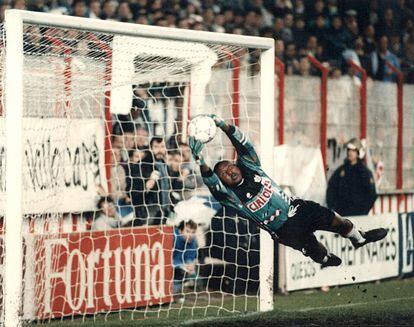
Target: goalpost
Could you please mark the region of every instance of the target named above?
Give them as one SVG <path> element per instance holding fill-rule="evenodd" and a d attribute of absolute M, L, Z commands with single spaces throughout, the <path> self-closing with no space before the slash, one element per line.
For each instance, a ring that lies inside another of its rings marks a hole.
<path fill-rule="evenodd" d="M 187 120 L 199 113 L 217 113 L 231 123 L 236 123 L 251 136 L 260 155 L 263 169 L 272 177 L 274 134 L 274 43 L 271 39 L 147 26 L 13 10 L 7 10 L 2 35 L 2 116 L 0 120 L 2 154 L 0 208 L 3 219 L 3 283 L 2 319 L 6 326 L 18 326 L 25 320 L 38 320 L 125 310 L 133 312 L 156 313 L 201 309 L 207 314 L 208 308 L 235 312 L 236 291 L 228 291 L 221 276 L 218 290 L 214 290 L 209 275 L 202 276 L 200 272 L 215 265 L 200 260 L 197 279 L 204 281 L 201 291 L 194 289 L 191 305 L 174 306 L 172 249 L 174 245 L 173 226 L 179 212 L 167 215 L 165 225 L 130 227 L 101 231 L 89 230 L 95 218 L 98 194 L 112 194 L 119 177 L 113 175 L 118 141 L 119 153 L 125 155 L 138 144 L 138 126 L 144 126 L 150 136 L 160 136 L 176 142 L 185 141 Z M 273 309 L 273 241 L 267 233 L 261 230 L 259 276 L 259 311 L 267 311 Z M 207 146 L 206 156 L 211 164 L 222 158 L 233 159 L 233 153 L 226 139 L 221 136 Z M 227 243 L 226 234 L 221 250 L 249 251 L 253 234 L 248 228 L 246 248 L 239 245 L 238 224 L 244 218 L 222 217 L 236 223 L 236 243 Z M 226 280 L 236 284 L 239 268 L 247 271 L 244 296 L 249 297 L 246 285 L 254 268 L 248 261 L 242 264 L 235 261 L 236 273 Z M 126 123 L 119 117 L 130 115 L 132 105 L 137 99 L 146 105 L 140 109 L 141 118 Z M 232 309 L 223 308 L 224 292 L 232 298 Z M 212 241 L 217 231 L 210 229 L 211 244 L 204 245 L 208 253 L 215 246 Z M 192 193 L 201 196 L 207 194 L 200 185 Z M 133 133 L 122 128 L 132 122 Z M 220 294 L 222 299 L 213 303 L 213 294 Z M 222 260 L 226 274 L 226 258 L 223 253 Z M 127 155 L 122 167 L 130 163 Z M 235 68 L 234 57 L 240 65 Z"/>

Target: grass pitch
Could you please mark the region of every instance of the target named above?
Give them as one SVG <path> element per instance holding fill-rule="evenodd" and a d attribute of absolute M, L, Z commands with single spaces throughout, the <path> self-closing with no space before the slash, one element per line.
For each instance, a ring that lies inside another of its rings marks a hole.
<path fill-rule="evenodd" d="M 383 281 L 379 283 L 369 283 L 331 288 L 326 294 L 318 290 L 294 292 L 288 295 L 276 294 L 274 303 L 275 307 L 273 311 L 262 313 L 256 312 L 257 302 L 256 298 L 241 298 L 217 296 L 209 299 L 211 306 L 207 309 L 203 308 L 203 302 L 208 300 L 202 295 L 198 297 L 190 297 L 182 304 L 174 304 L 162 307 L 159 312 L 147 312 L 144 318 L 144 313 L 138 311 L 88 317 L 82 319 L 51 321 L 51 325 L 68 326 L 80 325 L 85 326 L 198 326 L 235 326 L 239 327 L 246 326 L 256 327 L 263 326 L 325 326 L 329 325 L 342 326 L 414 326 L 414 278 L 407 279 Z"/>

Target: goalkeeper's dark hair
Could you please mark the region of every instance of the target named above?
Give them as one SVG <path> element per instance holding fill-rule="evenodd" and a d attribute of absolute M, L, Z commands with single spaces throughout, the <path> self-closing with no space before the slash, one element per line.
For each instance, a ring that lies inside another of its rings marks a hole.
<path fill-rule="evenodd" d="M 213 172 L 217 175 L 218 175 L 218 171 L 220 167 L 223 163 L 232 163 L 228 160 L 224 160 L 217 162 L 214 167 L 213 170 Z"/>

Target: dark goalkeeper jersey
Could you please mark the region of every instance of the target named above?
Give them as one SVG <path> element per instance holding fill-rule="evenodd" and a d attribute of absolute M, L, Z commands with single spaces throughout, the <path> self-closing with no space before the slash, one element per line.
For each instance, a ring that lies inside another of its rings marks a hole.
<path fill-rule="evenodd" d="M 295 207 L 291 206 L 292 198 L 282 191 L 282 189 L 262 170 L 259 158 L 252 145 L 243 132 L 235 126 L 231 126 L 230 130 L 227 134 L 236 150 L 238 155 L 237 166 L 241 169 L 244 181 L 235 188 L 230 188 L 225 186 L 214 172 L 210 171 L 203 174 L 203 180 L 216 200 L 220 202 L 222 205 L 234 208 L 240 215 L 248 218 L 256 222 L 262 228 L 266 230 L 273 235 L 287 220 L 290 217 L 294 216 L 296 212 Z"/>

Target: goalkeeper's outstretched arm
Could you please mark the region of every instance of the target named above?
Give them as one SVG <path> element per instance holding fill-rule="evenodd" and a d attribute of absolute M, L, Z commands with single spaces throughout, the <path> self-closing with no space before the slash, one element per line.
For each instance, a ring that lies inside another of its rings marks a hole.
<path fill-rule="evenodd" d="M 204 144 L 194 138 L 190 136 L 189 141 L 189 146 L 193 156 L 199 165 L 204 184 L 208 187 L 211 193 L 217 201 L 222 201 L 226 199 L 229 193 L 228 189 L 226 187 L 220 180 L 210 167 L 206 163 L 201 152 L 204 146 Z"/>
<path fill-rule="evenodd" d="M 209 116 L 215 121 L 217 127 L 223 130 L 230 140 L 235 148 L 238 155 L 241 160 L 245 160 L 257 166 L 260 166 L 260 161 L 258 156 L 255 150 L 253 145 L 243 131 L 237 127 L 233 125 L 228 124 L 221 118 L 213 114 Z"/>

